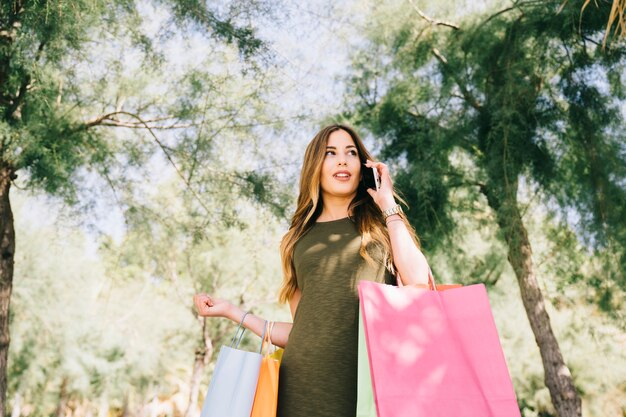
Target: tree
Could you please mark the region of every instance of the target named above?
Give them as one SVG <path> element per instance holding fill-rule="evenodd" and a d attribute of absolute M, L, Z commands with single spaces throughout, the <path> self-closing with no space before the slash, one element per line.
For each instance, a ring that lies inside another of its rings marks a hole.
<path fill-rule="evenodd" d="M 87 415 L 96 408 L 98 415 L 121 414 L 133 416 L 152 412 L 173 396 L 179 414 L 198 415 L 198 394 L 206 390 L 205 381 L 211 370 L 210 362 L 234 327 L 223 320 L 199 320 L 190 300 L 197 291 L 210 291 L 260 312 L 268 313 L 276 307 L 275 295 L 280 279 L 278 246 L 281 228 L 271 207 L 249 200 L 247 183 L 228 182 L 219 176 L 207 181 L 207 193 L 201 197 L 211 211 L 217 213 L 225 206 L 235 207 L 238 213 L 223 212 L 229 222 L 208 221 L 187 189 L 180 187 L 180 179 L 172 169 L 152 187 L 134 188 L 135 199 L 126 213 L 126 232 L 120 242 L 104 236 L 97 258 L 85 254 L 83 232 L 72 227 L 77 221 L 59 204 L 46 204 L 49 213 L 45 222 L 32 208 L 32 197 L 24 202 L 25 191 L 12 194 L 16 215 L 16 228 L 19 236 L 11 319 L 12 346 L 9 356 L 9 393 L 13 400 L 12 415 Z M 32 308 L 43 301 L 45 308 Z M 207 198 L 214 191 L 219 198 Z"/>
<path fill-rule="evenodd" d="M 195 30 L 211 40 L 215 60 L 235 50 L 239 57 L 241 71 L 259 79 L 263 63 L 258 57 L 269 58 L 266 46 L 257 37 L 248 22 L 251 15 L 268 11 L 264 3 L 233 2 L 209 8 L 205 2 L 193 0 L 156 1 L 152 3 L 95 0 L 34 2 L 26 0 L 10 0 L 0 5 L 0 236 L 0 410 L 5 411 L 7 355 L 9 344 L 9 313 L 15 251 L 15 234 L 9 195 L 12 184 L 18 174 L 25 176 L 24 187 L 61 196 L 74 203 L 79 200 L 77 190 L 85 176 L 84 167 L 110 180 L 125 167 L 143 165 L 157 149 L 168 154 L 169 161 L 176 162 L 175 149 L 180 142 L 194 143 L 196 149 L 209 149 L 210 136 L 201 130 L 211 102 L 204 102 L 200 109 L 189 102 L 164 100 L 165 92 L 158 89 L 164 84 L 152 84 L 149 77 L 199 88 L 197 77 L 178 74 L 170 67 L 165 74 L 161 72 L 167 55 L 154 41 L 172 38 L 181 32 L 171 29 L 175 24 L 189 32 Z M 142 15 L 151 12 L 150 20 L 166 19 L 165 29 L 156 32 L 147 26 Z M 143 90 L 137 91 L 139 86 L 122 76 L 131 71 L 144 74 Z M 233 123 L 222 126 L 223 130 L 234 129 L 238 120 L 236 112 L 221 115 Z M 127 128 L 139 134 L 122 136 L 111 131 L 110 126 Z M 187 128 L 188 137 L 196 140 L 182 140 L 171 132 Z M 163 131 L 163 137 L 159 138 L 153 133 Z M 209 68 L 201 74 L 211 74 Z"/>
<path fill-rule="evenodd" d="M 124 241 L 118 245 L 108 241 L 101 252 L 106 255 L 109 274 L 122 281 L 131 281 L 138 275 L 146 274 L 154 277 L 165 292 L 187 307 L 189 325 L 178 331 L 180 337 L 194 342 L 193 365 L 189 373 L 189 398 L 183 415 L 191 417 L 198 416 L 198 395 L 209 364 L 220 350 L 214 348 L 224 343 L 232 329 L 225 321 L 197 317 L 195 309 L 189 302 L 194 294 L 203 291 L 231 300 L 243 308 L 268 311 L 268 307 L 275 307 L 280 273 L 278 253 L 279 236 L 274 205 L 256 201 L 251 203 L 245 193 L 255 193 L 248 189 L 240 189 L 236 183 L 226 181 L 222 178 L 214 178 L 206 184 L 219 196 L 207 202 L 211 211 L 228 216 L 231 220 L 226 222 L 215 220 L 208 222 L 205 215 L 198 215 L 192 199 L 184 198 L 177 181 L 163 181 L 156 192 L 140 205 L 136 203 L 128 217 L 128 228 Z M 238 211 L 235 217 L 222 207 L 233 207 Z M 190 358 L 192 353 L 188 348 L 184 353 Z M 267 180 L 264 186 L 271 188 Z"/>
<path fill-rule="evenodd" d="M 411 4 L 413 14 L 394 13 L 412 17 L 401 22 L 398 29 L 372 31 L 369 46 L 355 57 L 349 94 L 350 118 L 384 140 L 383 158 L 397 161 L 397 183 L 410 204 L 409 219 L 424 232 L 425 242 L 436 248 L 455 227 L 452 191 L 465 188 L 468 198 L 461 203 L 468 212 L 475 209 L 473 202 L 482 201 L 490 208 L 489 219 L 498 226 L 510 263 L 517 278 L 524 307 L 541 354 L 547 386 L 559 417 L 581 415 L 580 397 L 553 332 L 537 278 L 530 242 L 518 196 L 521 188 L 529 187 L 547 196 L 546 206 L 566 219 L 577 213 L 577 232 L 596 250 L 621 254 L 621 260 L 608 264 L 606 281 L 617 283 L 623 290 L 626 261 L 626 191 L 624 187 L 626 161 L 623 149 L 624 122 L 618 108 L 624 97 L 622 74 L 626 50 L 619 43 L 607 52 L 601 49 L 602 32 L 610 9 L 590 5 L 580 17 L 581 4 L 567 3 L 522 1 L 488 15 L 468 16 L 462 25 L 433 19 Z"/>
<path fill-rule="evenodd" d="M 610 37 L 623 38 L 626 34 L 626 2 L 623 0 L 613 0 L 610 13 L 608 19 L 605 33 L 603 41 L 603 47 L 605 47 Z M 585 1 L 581 9 L 581 13 L 584 12 L 585 8 L 589 5 L 590 1 Z M 567 3 L 568 0 L 564 0 L 564 4 Z M 614 33 L 611 33 L 612 29 Z"/>

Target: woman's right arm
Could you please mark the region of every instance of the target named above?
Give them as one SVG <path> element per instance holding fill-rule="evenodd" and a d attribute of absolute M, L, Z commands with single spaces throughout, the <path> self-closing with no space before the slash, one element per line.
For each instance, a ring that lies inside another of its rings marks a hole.
<path fill-rule="evenodd" d="M 205 317 L 224 317 L 229 319 L 236 323 L 240 322 L 245 312 L 238 307 L 225 300 L 215 298 L 202 293 L 194 296 L 194 303 L 199 315 Z M 284 348 L 287 344 L 290 332 L 292 327 L 292 323 L 284 322 L 275 322 L 272 331 L 271 340 L 274 345 Z M 260 337 L 264 331 L 265 320 L 253 314 L 247 314 L 242 325 Z M 298 288 L 290 300 L 290 309 L 294 317 L 301 295 L 300 291 Z"/>

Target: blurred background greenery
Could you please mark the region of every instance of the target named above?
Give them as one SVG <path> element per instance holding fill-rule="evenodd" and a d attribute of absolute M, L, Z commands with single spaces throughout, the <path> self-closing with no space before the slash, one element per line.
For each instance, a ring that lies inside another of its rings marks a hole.
<path fill-rule="evenodd" d="M 410 207 L 407 211 L 439 281 L 486 284 L 522 416 L 578 416 L 577 398 L 586 416 L 626 416 L 626 337 L 624 315 L 626 261 L 625 8 L 624 1 L 347 1 L 239 0 L 212 2 L 193 0 L 57 0 L 43 1 L 9 0 L 0 5 L 0 381 L 1 406 L 10 417 L 114 417 L 197 416 L 220 346 L 231 337 L 234 325 L 218 319 L 198 320 L 192 307 L 192 294 L 203 290 L 275 320 L 291 320 L 288 308 L 276 302 L 281 276 L 278 246 L 293 210 L 304 147 L 323 124 L 337 121 L 354 125 L 380 160 L 387 162 Z M 256 337 L 247 338 L 248 346 L 259 344 Z"/>

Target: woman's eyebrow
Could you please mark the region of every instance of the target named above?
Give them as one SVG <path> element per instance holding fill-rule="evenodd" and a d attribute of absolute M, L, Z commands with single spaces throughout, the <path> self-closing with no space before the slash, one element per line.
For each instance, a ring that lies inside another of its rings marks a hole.
<path fill-rule="evenodd" d="M 344 148 L 346 149 L 355 148 L 356 150 L 356 146 L 354 145 L 349 145 Z M 326 149 L 336 149 L 336 147 L 334 146 L 326 146 Z"/>

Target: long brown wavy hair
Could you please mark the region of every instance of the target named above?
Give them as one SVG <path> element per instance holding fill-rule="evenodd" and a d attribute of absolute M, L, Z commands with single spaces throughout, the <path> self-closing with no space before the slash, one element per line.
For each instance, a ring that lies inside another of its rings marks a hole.
<path fill-rule="evenodd" d="M 283 274 L 283 282 L 280 290 L 279 301 L 284 304 L 290 300 L 297 288 L 297 283 L 293 258 L 294 249 L 297 242 L 315 223 L 322 211 L 323 205 L 321 190 L 321 171 L 326 152 L 326 147 L 330 134 L 338 130 L 343 130 L 351 136 L 357 149 L 360 161 L 363 165 L 367 159 L 374 161 L 356 132 L 350 126 L 335 124 L 323 128 L 315 136 L 307 147 L 300 176 L 300 187 L 296 210 L 292 218 L 289 230 L 282 239 L 280 246 Z M 359 181 L 356 195 L 350 204 L 348 210 L 350 216 L 355 223 L 362 238 L 360 251 L 360 255 L 369 263 L 375 262 L 368 252 L 368 245 L 376 245 L 383 250 L 386 268 L 393 274 L 395 274 L 391 244 L 387 228 L 380 209 L 368 193 L 363 181 Z M 403 215 L 402 217 L 415 243 L 419 247 L 419 241 L 414 230 Z M 396 199 L 406 206 L 404 200 L 400 198 L 394 188 L 394 195 Z"/>

